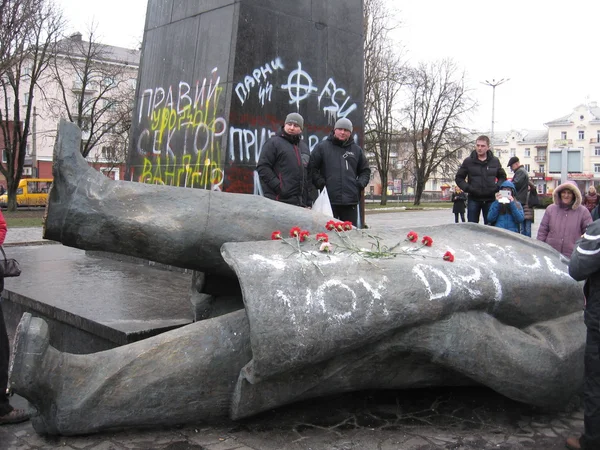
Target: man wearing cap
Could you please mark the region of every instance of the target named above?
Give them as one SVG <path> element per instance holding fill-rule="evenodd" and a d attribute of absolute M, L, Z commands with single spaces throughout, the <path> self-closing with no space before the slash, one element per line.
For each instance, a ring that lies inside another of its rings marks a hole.
<path fill-rule="evenodd" d="M 514 173 L 512 181 L 515 187 L 516 193 L 516 199 L 520 202 L 524 209 L 525 213 L 525 219 L 520 228 L 520 233 L 531 238 L 531 227 L 533 220 L 533 209 L 528 204 L 528 193 L 530 188 L 529 177 L 528 173 L 520 162 L 519 157 L 514 156 L 509 159 L 507 167 L 509 167 Z"/>
<path fill-rule="evenodd" d="M 506 179 L 506 173 L 502 167 L 498 158 L 494 156 L 492 152 L 489 148 L 490 142 L 489 137 L 482 135 L 476 139 L 476 148 L 469 157 L 465 158 L 456 175 L 455 180 L 456 184 L 464 191 L 468 193 L 467 214 L 468 222 L 479 223 L 479 217 L 482 212 L 483 214 L 484 225 L 488 223 L 487 217 L 491 205 L 495 199 L 495 193 L 499 191 L 501 185 Z"/>
<path fill-rule="evenodd" d="M 301 135 L 304 123 L 303 117 L 297 113 L 291 113 L 286 116 L 285 122 L 276 135 L 267 140 L 261 150 L 257 168 L 264 196 L 270 199 L 302 207 L 310 206 L 309 190 L 311 181 L 308 172 L 308 166 L 310 158 L 310 152 Z"/>
<path fill-rule="evenodd" d="M 354 141 L 351 136 L 353 128 L 352 122 L 346 118 L 339 118 L 327 139 L 316 145 L 311 154 L 310 165 L 314 185 L 320 190 L 327 186 L 327 191 L 335 218 L 344 221 L 349 221 L 356 227 L 358 223 L 358 205 L 361 192 L 370 181 L 370 168 L 362 149 Z"/>

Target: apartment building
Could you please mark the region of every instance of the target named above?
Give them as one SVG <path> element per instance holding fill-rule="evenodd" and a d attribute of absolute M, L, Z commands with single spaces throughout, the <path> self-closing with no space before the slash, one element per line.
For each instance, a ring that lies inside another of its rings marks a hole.
<path fill-rule="evenodd" d="M 123 180 L 128 140 L 128 131 L 116 114 L 126 98 L 129 103 L 133 102 L 141 52 L 137 50 L 86 42 L 80 32 L 58 42 L 54 60 L 39 79 L 32 99 L 27 93 L 27 64 L 25 64 L 21 85 L 21 115 L 25 114 L 27 104 L 33 101 L 31 123 L 23 174 L 24 177 L 52 177 L 52 158 L 58 123 L 63 118 L 76 122 L 79 117 L 83 118 L 82 135 L 84 142 L 93 138 L 93 147 L 87 157 L 88 163 L 111 178 Z M 83 109 L 78 108 L 78 103 L 83 105 Z M 94 50 L 85 53 L 90 47 Z"/>
<path fill-rule="evenodd" d="M 600 109 L 595 101 L 588 104 L 582 104 L 574 108 L 572 112 L 562 117 L 544 124 L 548 127 L 548 162 L 547 166 L 548 188 L 553 189 L 560 184 L 562 171 L 566 164 L 566 179 L 575 182 L 583 193 L 591 186 L 600 184 Z"/>
<path fill-rule="evenodd" d="M 502 165 L 506 170 L 508 178 L 512 178 L 512 173 L 510 168 L 506 167 L 509 159 L 514 156 L 518 157 L 521 163 L 529 174 L 531 180 L 536 186 L 539 193 L 546 193 L 551 179 L 546 176 L 548 153 L 547 155 L 548 130 L 512 130 L 505 132 L 495 132 L 492 144 L 492 148 L 495 155 L 499 158 Z"/>

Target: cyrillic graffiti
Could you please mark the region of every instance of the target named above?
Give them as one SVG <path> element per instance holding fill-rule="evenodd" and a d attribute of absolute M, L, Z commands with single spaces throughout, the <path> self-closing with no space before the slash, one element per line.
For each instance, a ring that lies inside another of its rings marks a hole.
<path fill-rule="evenodd" d="M 269 115 L 270 111 L 257 115 L 253 107 L 245 107 L 254 95 L 261 107 L 275 100 L 274 96 L 282 94 L 274 80 L 276 71 L 286 81 L 280 87 L 292 108 L 299 112 L 302 102 L 311 102 L 307 110 L 317 109 L 327 117 L 327 125 L 305 123 L 304 136 L 311 152 L 320 141 L 326 138 L 331 126 L 339 117 L 347 117 L 358 107 L 346 90 L 330 76 L 323 86 L 318 86 L 300 60 L 287 74 L 283 61 L 278 57 L 255 68 L 233 87 L 236 107 L 227 118 L 221 116 L 227 109 L 223 102 L 224 89 L 217 68 L 212 69 L 210 75 L 195 82 L 184 80 L 169 86 L 159 86 L 142 90 L 136 116 L 138 124 L 135 142 L 135 171 L 130 172 L 139 182 L 219 190 L 226 189 L 235 192 L 259 192 L 260 184 L 253 168 L 259 159 L 263 144 L 275 134 L 282 118 Z M 227 181 L 225 177 L 225 163 L 227 167 Z M 230 119 L 236 126 L 228 124 Z"/>
<path fill-rule="evenodd" d="M 255 86 L 258 86 L 258 95 L 262 106 L 264 106 L 266 101 L 271 101 L 271 97 L 273 86 L 267 78 L 273 72 L 284 68 L 279 57 L 267 63 L 261 67 L 257 68 L 252 71 L 252 76 L 246 75 L 243 83 L 241 82 L 236 85 L 235 91 L 242 105 L 243 105 L 250 95 L 252 90 Z"/>
<path fill-rule="evenodd" d="M 141 96 L 138 117 L 138 123 L 146 123 L 146 128 L 142 128 L 137 139 L 136 153 L 143 158 L 143 167 L 138 181 L 142 182 L 219 190 L 223 182 L 222 149 L 228 126 L 224 118 L 218 116 L 220 96 L 223 90 L 217 68 L 213 68 L 210 80 L 206 78 L 201 82 L 197 81 L 194 88 L 187 81 L 180 81 L 176 89 L 172 86 L 146 89 Z"/>

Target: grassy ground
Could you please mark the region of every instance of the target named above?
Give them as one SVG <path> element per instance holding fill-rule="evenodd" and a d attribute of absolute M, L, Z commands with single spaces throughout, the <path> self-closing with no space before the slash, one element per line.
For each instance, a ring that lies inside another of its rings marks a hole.
<path fill-rule="evenodd" d="M 29 227 L 38 227 L 43 225 L 43 216 L 46 208 L 27 209 L 23 209 L 12 212 L 4 210 L 2 213 L 7 223 L 8 228 Z"/>

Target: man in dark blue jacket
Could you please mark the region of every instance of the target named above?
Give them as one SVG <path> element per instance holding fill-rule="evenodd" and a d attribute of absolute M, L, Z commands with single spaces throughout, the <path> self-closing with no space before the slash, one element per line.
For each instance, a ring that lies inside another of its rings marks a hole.
<path fill-rule="evenodd" d="M 585 280 L 584 293 L 586 299 L 584 319 L 587 330 L 584 363 L 584 390 L 583 394 L 584 412 L 584 431 L 581 437 L 571 437 L 567 439 L 566 446 L 570 449 L 600 449 L 600 221 L 594 221 L 588 227 L 582 239 L 579 240 L 569 262 L 569 274 L 577 281 Z"/>
<path fill-rule="evenodd" d="M 311 182 L 308 171 L 308 166 L 310 158 L 310 152 L 301 135 L 304 123 L 303 117 L 297 113 L 291 113 L 286 117 L 284 125 L 275 136 L 266 141 L 261 150 L 257 168 L 264 196 L 270 199 L 302 207 L 307 207 L 311 205 L 309 190 Z"/>
<path fill-rule="evenodd" d="M 476 143 L 476 150 L 468 157 L 463 162 L 456 175 L 455 180 L 456 184 L 464 191 L 468 194 L 467 212 L 468 222 L 479 223 L 479 215 L 483 212 L 484 225 L 488 223 L 487 216 L 491 205 L 495 199 L 495 193 L 499 191 L 501 185 L 507 178 L 506 173 L 502 167 L 498 158 L 494 156 L 489 147 L 490 141 L 487 136 L 482 135 L 477 138 Z"/>
<path fill-rule="evenodd" d="M 361 192 L 370 181 L 370 168 L 362 149 L 354 141 L 351 136 L 353 128 L 352 122 L 346 118 L 340 118 L 335 124 L 334 129 L 326 139 L 318 144 L 311 153 L 310 164 L 314 185 L 320 190 L 327 186 L 327 191 L 335 218 L 344 221 L 350 221 L 356 227 L 358 223 L 358 204 Z"/>

